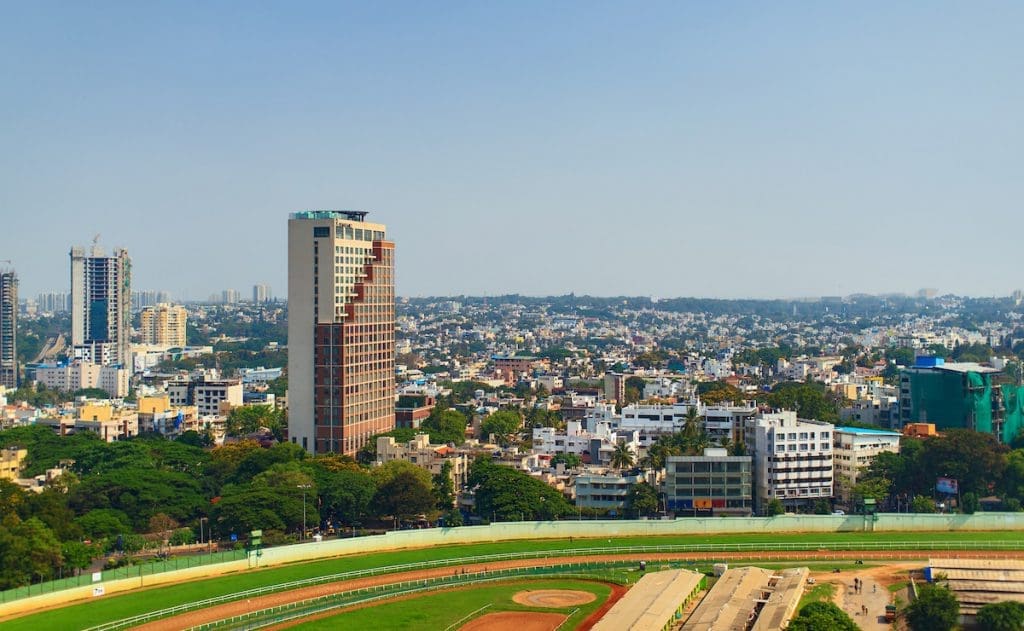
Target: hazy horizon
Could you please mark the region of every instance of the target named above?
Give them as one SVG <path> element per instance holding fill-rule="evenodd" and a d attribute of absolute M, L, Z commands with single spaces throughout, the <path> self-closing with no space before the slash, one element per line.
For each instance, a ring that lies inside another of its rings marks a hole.
<path fill-rule="evenodd" d="M 269 283 L 275 296 L 284 297 L 288 213 L 309 208 L 367 209 L 396 243 L 397 294 L 404 296 L 521 295 L 692 296 L 765 299 L 903 293 L 934 286 L 942 294 L 1003 297 L 1024 284 L 1015 252 L 1024 225 L 1022 159 L 1024 5 L 1016 3 L 808 5 L 804 4 L 552 3 L 337 4 L 176 3 L 168 5 L 56 3 L 7 5 L 0 21 L 0 159 L 1 259 L 11 259 L 21 279 L 21 297 L 69 289 L 68 250 L 99 235 L 105 248 L 126 247 L 132 257 L 135 290 L 166 290 L 178 300 L 202 300 L 227 288 L 250 296 L 253 283 Z"/>

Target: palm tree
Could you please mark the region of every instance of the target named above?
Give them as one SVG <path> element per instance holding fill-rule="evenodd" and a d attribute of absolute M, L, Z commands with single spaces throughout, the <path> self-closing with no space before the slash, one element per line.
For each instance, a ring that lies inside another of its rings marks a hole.
<path fill-rule="evenodd" d="M 687 438 L 692 438 L 696 436 L 698 431 L 698 423 L 700 416 L 695 406 L 690 406 L 684 416 L 684 422 L 683 435 Z"/>
<path fill-rule="evenodd" d="M 621 470 L 633 465 L 635 461 L 634 454 L 627 443 L 616 443 L 614 451 L 611 457 L 610 463 L 612 467 Z"/>

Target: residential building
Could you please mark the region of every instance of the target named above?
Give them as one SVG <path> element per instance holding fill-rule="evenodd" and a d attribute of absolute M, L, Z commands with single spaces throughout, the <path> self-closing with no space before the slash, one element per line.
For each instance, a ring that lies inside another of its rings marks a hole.
<path fill-rule="evenodd" d="M 240 379 L 218 379 L 214 377 L 209 378 L 204 373 L 193 378 L 168 382 L 167 389 L 171 406 L 196 406 L 200 416 L 227 416 L 231 409 L 243 405 L 243 387 Z"/>
<path fill-rule="evenodd" d="M 107 256 L 99 246 L 94 245 L 87 251 L 82 247 L 73 247 L 70 252 L 71 269 L 72 331 L 71 340 L 75 358 L 103 365 L 119 364 L 127 366 L 130 362 L 131 310 L 131 264 L 127 251 L 123 249 L 115 250 L 113 256 Z"/>
<path fill-rule="evenodd" d="M 208 431 L 215 435 L 213 424 L 201 422 L 196 406 L 172 406 L 168 393 L 156 396 L 140 397 L 136 404 L 138 416 L 139 432 L 155 432 L 173 439 L 187 431 L 194 431 L 201 432 Z"/>
<path fill-rule="evenodd" d="M 37 366 L 35 370 L 35 380 L 49 388 L 64 392 L 73 392 L 86 389 L 101 389 L 114 398 L 123 398 L 129 394 L 130 372 L 118 365 L 103 365 L 83 360 L 74 360 L 69 363 L 44 365 Z"/>
<path fill-rule="evenodd" d="M 620 472 L 610 471 L 603 473 L 585 473 L 575 477 L 575 503 L 579 507 L 613 510 L 617 513 L 622 513 L 626 508 L 627 495 L 632 487 L 636 484 L 647 481 L 646 476 L 642 473 L 624 474 Z"/>
<path fill-rule="evenodd" d="M 269 285 L 265 284 L 257 284 L 253 286 L 252 299 L 253 303 L 260 304 L 270 302 L 272 299 L 271 289 Z"/>
<path fill-rule="evenodd" d="M 36 300 L 39 312 L 54 314 L 63 313 L 69 311 L 69 294 L 63 293 L 50 292 L 38 295 Z"/>
<path fill-rule="evenodd" d="M 221 292 L 221 303 L 226 305 L 237 304 L 240 300 L 240 294 L 237 290 L 231 289 L 226 289 Z"/>
<path fill-rule="evenodd" d="M 12 446 L 0 449 L 0 480 L 8 480 L 12 481 L 18 479 L 28 453 L 27 449 Z"/>
<path fill-rule="evenodd" d="M 842 475 L 851 487 L 856 483 L 864 468 L 868 467 L 877 455 L 884 452 L 899 453 L 901 436 L 899 432 L 876 429 L 838 426 L 834 428 L 833 458 L 836 476 Z M 845 486 L 839 494 L 844 501 L 849 499 Z"/>
<path fill-rule="evenodd" d="M 283 373 L 283 368 L 266 368 L 261 366 L 250 369 L 244 369 L 240 371 L 241 380 L 245 384 L 250 384 L 265 383 L 280 378 Z"/>
<path fill-rule="evenodd" d="M 19 386 L 19 368 L 17 356 L 18 283 L 18 279 L 14 270 L 0 270 L 0 386 L 13 389 Z"/>
<path fill-rule="evenodd" d="M 666 459 L 666 475 L 664 485 L 667 508 L 678 516 L 751 516 L 753 507 L 752 488 L 752 456 L 729 456 L 726 449 L 708 447 L 701 456 L 671 456 Z"/>
<path fill-rule="evenodd" d="M 141 344 L 149 345 L 181 348 L 187 346 L 186 336 L 187 324 L 187 313 L 184 307 L 162 303 L 155 306 L 146 307 L 141 311 L 140 320 Z"/>
<path fill-rule="evenodd" d="M 366 211 L 320 210 L 293 213 L 289 219 L 288 312 L 289 438 L 312 453 L 337 452 L 352 456 L 375 435 L 395 428 L 395 351 L 394 244 L 386 239 L 386 226 L 365 221 Z"/>
<path fill-rule="evenodd" d="M 626 375 L 619 373 L 606 373 L 604 377 L 604 395 L 606 400 L 614 401 L 621 406 L 625 401 L 625 387 Z"/>
<path fill-rule="evenodd" d="M 467 480 L 471 461 L 468 455 L 447 445 L 430 445 L 428 434 L 418 434 L 408 443 L 396 443 L 393 437 L 377 437 L 377 456 L 376 461 L 378 465 L 397 460 L 409 462 L 429 471 L 433 476 L 440 475 L 445 462 L 452 464 L 451 475 L 454 485 L 457 490 L 463 487 Z"/>
<path fill-rule="evenodd" d="M 429 417 L 436 403 L 436 398 L 424 393 L 404 393 L 399 396 L 395 407 L 396 427 L 419 429 L 423 421 Z"/>
<path fill-rule="evenodd" d="M 755 510 L 762 515 L 771 499 L 779 499 L 788 509 L 811 504 L 818 500 L 831 498 L 833 493 L 833 425 L 822 421 L 799 419 L 793 410 L 758 415 L 747 423 L 745 443 L 754 453 Z"/>

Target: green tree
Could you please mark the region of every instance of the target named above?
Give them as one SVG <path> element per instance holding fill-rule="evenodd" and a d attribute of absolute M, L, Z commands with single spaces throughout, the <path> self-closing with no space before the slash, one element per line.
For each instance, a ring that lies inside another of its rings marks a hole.
<path fill-rule="evenodd" d="M 935 513 L 936 511 L 935 503 L 931 498 L 920 495 L 916 495 L 911 502 L 911 511 L 915 513 Z"/>
<path fill-rule="evenodd" d="M 908 606 L 905 615 L 911 629 L 915 631 L 949 631 L 957 625 L 959 614 L 959 604 L 954 594 L 946 586 L 934 583 L 921 585 L 916 600 Z"/>
<path fill-rule="evenodd" d="M 112 538 L 132 531 L 129 518 L 124 512 L 114 509 L 94 509 L 77 518 L 76 522 L 86 536 L 94 539 L 103 538 Z"/>
<path fill-rule="evenodd" d="M 632 485 L 626 497 L 626 505 L 632 511 L 636 511 L 638 515 L 650 515 L 658 512 L 658 493 L 651 485 L 645 482 L 642 482 Z"/>
<path fill-rule="evenodd" d="M 961 510 L 966 514 L 972 514 L 980 510 L 980 501 L 976 493 L 968 492 L 962 495 L 961 506 Z"/>
<path fill-rule="evenodd" d="M 65 541 L 61 545 L 62 566 L 67 574 L 74 573 L 76 576 L 80 571 L 89 567 L 94 559 L 102 554 L 100 550 L 97 546 L 77 541 Z"/>
<path fill-rule="evenodd" d="M 283 417 L 282 412 L 268 405 L 239 406 L 231 410 L 227 420 L 227 433 L 232 436 L 238 436 L 255 433 L 265 427 L 277 436 L 283 429 Z"/>
<path fill-rule="evenodd" d="M 369 517 L 371 504 L 377 490 L 374 480 L 367 472 L 357 469 L 333 471 L 321 468 L 313 473 L 319 490 L 321 504 L 320 513 L 323 520 L 343 523 L 353 526 L 362 524 Z"/>
<path fill-rule="evenodd" d="M 549 520 L 574 511 L 560 492 L 541 481 L 523 472 L 504 466 L 498 465 L 481 458 L 472 465 L 468 485 L 475 490 L 476 512 L 481 518 L 507 521 L 514 520 Z"/>
<path fill-rule="evenodd" d="M 628 444 L 623 442 L 615 445 L 610 461 L 610 465 L 614 468 L 621 470 L 631 467 L 635 462 L 635 457 L 634 453 Z"/>
<path fill-rule="evenodd" d="M 391 516 L 398 522 L 405 521 L 423 514 L 427 515 L 428 520 L 435 510 L 436 501 L 431 487 L 423 482 L 422 478 L 409 471 L 402 471 L 384 483 L 378 490 L 373 503 L 380 517 Z"/>
<path fill-rule="evenodd" d="M 462 445 L 465 441 L 465 431 L 467 424 L 467 418 L 461 413 L 453 409 L 441 410 L 435 408 L 429 417 L 422 422 L 420 429 L 429 434 L 431 443 L 436 444 L 445 444 L 452 443 L 456 445 Z"/>
<path fill-rule="evenodd" d="M 990 603 L 982 606 L 978 611 L 975 621 L 979 628 L 985 631 L 1019 631 L 1024 628 L 1024 604 L 1016 601 L 1003 601 L 1005 602 Z"/>
<path fill-rule="evenodd" d="M 859 627 L 849 615 L 832 602 L 811 602 L 804 606 L 796 617 L 792 619 L 786 630 L 790 631 L 858 631 Z"/>
<path fill-rule="evenodd" d="M 559 464 L 564 464 L 567 469 L 571 469 L 579 467 L 582 463 L 580 456 L 574 453 L 560 453 L 551 458 L 551 466 L 553 467 Z"/>
<path fill-rule="evenodd" d="M 485 438 L 493 434 L 502 445 L 507 444 L 509 436 L 513 435 L 518 431 L 522 424 L 522 418 L 518 412 L 507 410 L 501 410 L 491 414 L 484 419 L 481 424 L 481 434 Z"/>
<path fill-rule="evenodd" d="M 445 460 L 442 464 L 441 470 L 438 474 L 433 476 L 433 491 L 436 501 L 437 509 L 447 511 L 452 509 L 455 503 L 455 489 L 452 474 L 454 468 L 450 460 Z"/>
<path fill-rule="evenodd" d="M 778 498 L 773 498 L 766 504 L 766 516 L 775 516 L 785 514 L 785 508 L 782 502 Z"/>
<path fill-rule="evenodd" d="M 0 590 L 26 585 L 32 582 L 50 579 L 63 561 L 61 546 L 53 532 L 41 521 L 35 518 L 21 521 L 15 517 L 9 517 L 0 527 Z"/>

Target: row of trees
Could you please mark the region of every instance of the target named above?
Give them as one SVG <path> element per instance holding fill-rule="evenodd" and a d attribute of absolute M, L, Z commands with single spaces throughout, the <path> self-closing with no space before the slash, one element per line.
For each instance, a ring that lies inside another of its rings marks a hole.
<path fill-rule="evenodd" d="M 329 523 L 340 528 L 408 520 L 424 515 L 432 519 L 453 509 L 454 491 L 449 468 L 436 477 L 410 463 L 396 462 L 370 469 L 342 456 L 309 457 L 299 446 L 283 442 L 266 449 L 251 440 L 210 449 L 197 446 L 200 436 L 187 434 L 175 442 L 154 435 L 108 444 L 90 432 L 58 438 L 49 428 L 26 427 L 0 432 L 0 447 L 16 445 L 29 449 L 26 475 L 36 475 L 63 463 L 68 469 L 39 493 L 29 493 L 7 481 L 0 482 L 0 569 L 0 589 L 46 579 L 86 566 L 96 556 L 113 549 L 133 550 L 142 546 L 141 536 L 162 542 L 177 536 L 179 542 L 187 542 L 204 521 L 217 539 L 259 528 L 268 532 L 268 540 L 301 530 L 304 521 L 311 526 Z M 176 535 L 183 527 L 188 536 Z"/>

